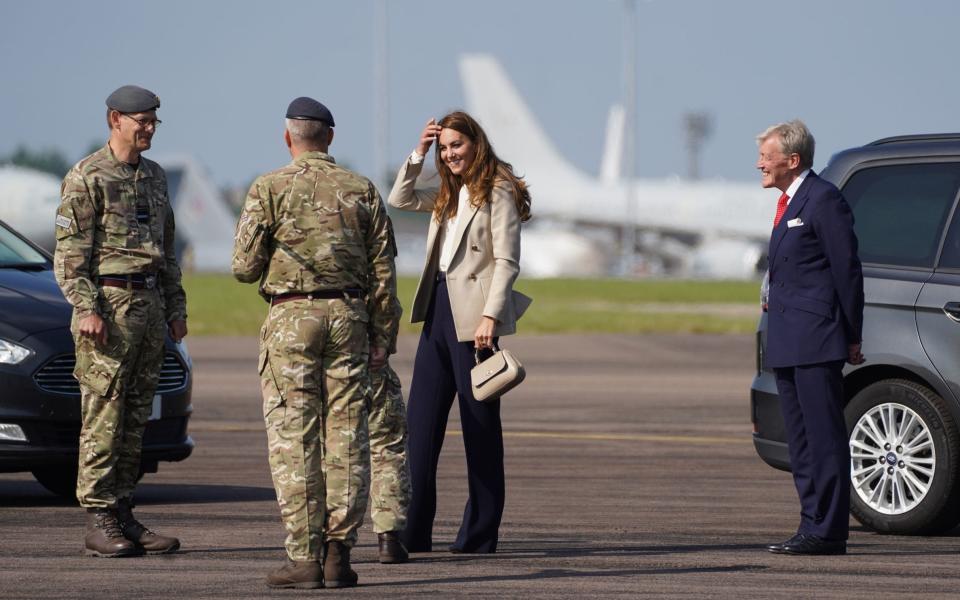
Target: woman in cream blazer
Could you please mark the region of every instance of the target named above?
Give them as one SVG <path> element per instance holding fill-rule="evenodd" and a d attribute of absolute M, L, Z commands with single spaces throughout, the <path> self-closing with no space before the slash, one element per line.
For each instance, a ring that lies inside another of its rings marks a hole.
<path fill-rule="evenodd" d="M 499 336 L 515 333 L 517 321 L 531 301 L 511 288 L 519 272 L 521 222 L 530 219 L 530 196 L 522 179 L 513 174 L 512 167 L 497 158 L 481 127 L 467 113 L 455 112 L 426 125 L 416 149 L 401 168 L 387 202 L 395 208 L 432 213 L 428 235 L 426 263 L 416 291 L 411 321 L 424 323 L 415 361 L 408 403 L 408 461 L 411 471 L 412 493 L 406 528 L 400 538 L 411 552 L 432 550 L 432 529 L 436 508 L 436 470 L 452 400 L 457 395 L 467 461 L 469 496 L 458 536 L 449 549 L 454 552 L 495 552 L 505 496 L 500 401 L 478 402 L 472 396 L 469 371 L 475 364 L 475 350 L 491 348 Z M 438 190 L 418 190 L 414 187 L 426 153 L 436 139 L 436 165 L 441 184 Z"/>

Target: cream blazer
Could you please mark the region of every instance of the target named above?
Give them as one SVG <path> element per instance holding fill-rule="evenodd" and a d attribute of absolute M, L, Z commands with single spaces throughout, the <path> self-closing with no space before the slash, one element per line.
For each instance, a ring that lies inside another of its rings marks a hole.
<path fill-rule="evenodd" d="M 520 243 L 520 220 L 512 189 L 499 183 L 491 190 L 491 199 L 480 208 L 468 207 L 467 213 L 459 215 L 451 260 L 447 270 L 447 285 L 458 341 L 471 342 L 483 315 L 497 319 L 494 336 L 515 334 L 517 321 L 531 303 L 531 298 L 511 289 L 519 273 Z M 389 206 L 412 211 L 433 212 L 438 190 L 417 190 L 413 187 L 424 163 L 413 164 L 408 157 L 398 174 L 388 199 Z M 441 249 L 440 227 L 431 214 L 427 243 L 426 263 L 417 288 L 411 313 L 411 323 L 424 322 L 433 295 Z"/>

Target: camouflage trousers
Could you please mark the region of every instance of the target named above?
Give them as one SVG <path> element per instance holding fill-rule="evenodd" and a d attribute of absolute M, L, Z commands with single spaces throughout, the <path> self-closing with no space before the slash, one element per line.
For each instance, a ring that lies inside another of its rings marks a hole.
<path fill-rule="evenodd" d="M 323 542 L 333 540 L 353 546 L 365 512 L 369 488 L 369 451 L 367 415 L 370 392 L 367 362 L 369 353 L 368 318 L 363 300 L 296 300 L 272 306 L 262 329 L 259 362 L 269 462 L 282 518 L 287 534 L 285 545 L 289 559 L 298 561 L 321 560 Z"/>
<path fill-rule="evenodd" d="M 71 325 L 76 351 L 76 364 L 74 375 L 80 384 L 82 421 L 79 444 L 77 498 L 82 508 L 114 507 L 119 499 L 132 497 L 138 479 L 144 429 L 152 410 L 152 404 L 162 365 L 165 333 L 164 311 L 158 290 L 130 290 L 105 286 L 102 290 L 101 314 L 107 326 L 108 336 L 105 346 L 78 333 L 78 320 L 75 313 Z"/>
<path fill-rule="evenodd" d="M 371 370 L 370 374 L 373 398 L 369 416 L 369 437 L 371 468 L 371 484 L 370 499 L 373 528 L 376 533 L 399 531 L 405 527 L 410 494 L 410 477 L 406 457 L 406 446 L 407 440 L 406 413 L 399 379 L 389 363 L 379 370 Z"/>

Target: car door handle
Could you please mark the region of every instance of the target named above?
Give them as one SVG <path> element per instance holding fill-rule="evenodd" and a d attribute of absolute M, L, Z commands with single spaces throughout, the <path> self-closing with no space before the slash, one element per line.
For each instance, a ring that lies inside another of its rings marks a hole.
<path fill-rule="evenodd" d="M 948 318 L 955 322 L 960 323 L 960 302 L 947 302 L 943 307 L 944 312 Z"/>

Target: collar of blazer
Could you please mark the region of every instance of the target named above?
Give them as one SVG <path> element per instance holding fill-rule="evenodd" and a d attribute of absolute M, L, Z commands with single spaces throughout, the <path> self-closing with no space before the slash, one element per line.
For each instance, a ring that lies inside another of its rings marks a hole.
<path fill-rule="evenodd" d="M 788 229 L 788 221 L 796 218 L 807 201 L 810 187 L 817 176 L 816 173 L 811 170 L 798 189 L 794 197 L 790 199 L 787 209 L 777 226 L 773 229 L 768 254 L 768 264 L 772 264 L 780 244 L 784 236 Z"/>

